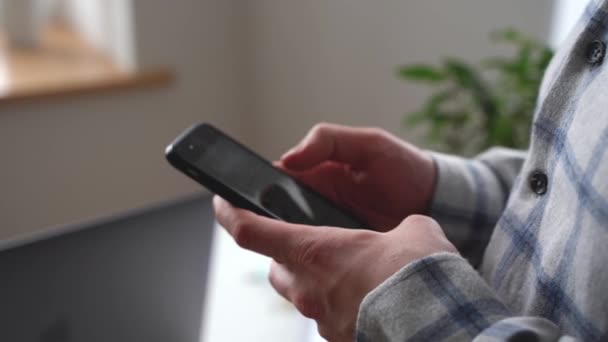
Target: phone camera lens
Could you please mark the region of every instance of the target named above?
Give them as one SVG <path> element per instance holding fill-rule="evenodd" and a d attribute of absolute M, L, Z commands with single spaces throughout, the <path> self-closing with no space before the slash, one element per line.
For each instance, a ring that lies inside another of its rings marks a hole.
<path fill-rule="evenodd" d="M 193 161 L 198 158 L 203 154 L 204 154 L 206 150 L 206 146 L 205 142 L 200 139 L 196 137 L 190 137 L 189 139 L 183 142 L 180 146 L 180 150 L 183 156 L 189 160 Z"/>
<path fill-rule="evenodd" d="M 190 141 L 186 141 L 181 145 L 181 149 L 182 155 L 192 161 L 193 160 L 199 156 L 204 150 L 203 145 L 199 142 L 195 140 L 188 140 Z"/>
<path fill-rule="evenodd" d="M 187 142 L 184 147 L 185 147 L 186 151 L 191 154 L 196 154 L 202 151 L 203 149 L 204 143 L 195 139 L 191 139 L 193 140 L 187 141 Z"/>

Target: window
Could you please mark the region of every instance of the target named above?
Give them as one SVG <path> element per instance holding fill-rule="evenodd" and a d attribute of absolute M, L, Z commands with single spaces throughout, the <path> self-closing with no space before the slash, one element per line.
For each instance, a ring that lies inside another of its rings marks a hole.
<path fill-rule="evenodd" d="M 89 89 L 108 89 L 113 85 L 123 86 L 133 82 L 168 79 L 168 74 L 142 75 L 136 66 L 132 5 L 131 0 L 4 0 L 0 0 L 1 7 L 0 36 L 0 99 L 26 97 L 71 92 L 79 92 Z"/>
<path fill-rule="evenodd" d="M 554 47 L 558 47 L 566 38 L 582 14 L 589 1 L 590 0 L 557 0 L 555 3 L 553 26 L 551 38 L 551 43 Z"/>

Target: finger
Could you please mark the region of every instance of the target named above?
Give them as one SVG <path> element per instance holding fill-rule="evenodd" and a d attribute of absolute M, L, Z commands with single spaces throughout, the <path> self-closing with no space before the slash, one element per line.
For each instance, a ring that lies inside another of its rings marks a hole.
<path fill-rule="evenodd" d="M 285 265 L 281 264 L 274 260 L 273 260 L 271 264 L 269 275 L 269 281 L 272 287 L 284 298 L 289 301 L 291 301 L 290 293 L 292 288 L 294 284 L 294 275 L 289 271 Z"/>
<path fill-rule="evenodd" d="M 298 252 L 312 241 L 321 238 L 321 227 L 316 227 L 292 224 L 285 222 L 272 219 L 257 215 L 249 211 L 233 207 L 229 203 L 215 195 L 213 202 L 217 221 L 231 234 L 236 243 L 243 248 L 268 256 L 282 263 L 294 260 Z"/>
<path fill-rule="evenodd" d="M 342 198 L 350 196 L 353 189 L 353 183 L 349 174 L 343 165 L 335 163 L 328 162 L 304 171 L 296 171 L 288 169 L 283 166 L 277 166 L 283 171 L 300 182 L 320 193 L 335 203 L 344 205 Z"/>
<path fill-rule="evenodd" d="M 287 168 L 295 170 L 303 170 L 308 169 L 325 161 L 330 160 L 351 165 L 356 167 L 363 164 L 374 155 L 373 150 L 378 147 L 376 145 L 377 138 L 383 134 L 380 130 L 369 128 L 358 128 L 342 126 L 330 124 L 319 124 L 313 128 L 303 140 L 294 148 L 281 157 L 281 159 Z"/>
<path fill-rule="evenodd" d="M 310 278 L 305 278 L 296 282 L 296 275 L 289 270 L 286 266 L 275 261 L 271 265 L 271 270 L 269 276 L 270 283 L 281 296 L 293 303 L 300 313 L 306 317 L 313 319 L 319 319 L 323 318 L 328 310 L 326 305 L 317 294 L 316 284 L 311 286 Z"/>

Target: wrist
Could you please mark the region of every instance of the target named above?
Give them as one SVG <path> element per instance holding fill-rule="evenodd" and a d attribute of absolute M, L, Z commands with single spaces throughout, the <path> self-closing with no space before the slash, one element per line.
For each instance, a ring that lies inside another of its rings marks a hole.
<path fill-rule="evenodd" d="M 425 215 L 429 213 L 433 200 L 435 192 L 437 186 L 438 170 L 437 164 L 431 152 L 427 151 L 421 151 L 422 157 L 422 166 L 423 164 L 421 175 L 420 186 L 421 202 L 417 212 Z"/>

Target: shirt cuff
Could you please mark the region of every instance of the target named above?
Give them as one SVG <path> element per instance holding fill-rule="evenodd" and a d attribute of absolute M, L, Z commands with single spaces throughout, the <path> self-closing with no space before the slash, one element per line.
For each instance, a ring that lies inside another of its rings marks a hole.
<path fill-rule="evenodd" d="M 453 253 L 440 253 L 419 260 L 407 265 L 366 296 L 361 304 L 357 324 L 357 342 L 376 341 L 415 340 L 428 341 L 451 339 L 470 340 L 495 322 L 509 316 L 508 310 L 497 298 L 484 281 L 465 259 Z"/>
<path fill-rule="evenodd" d="M 436 153 L 432 154 L 437 170 L 437 181 L 434 194 L 429 213 L 440 225 L 444 230 L 448 238 L 472 264 L 477 265 L 481 258 L 494 227 L 504 207 L 508 195 L 491 168 L 485 162 L 475 159 L 468 159 Z"/>

